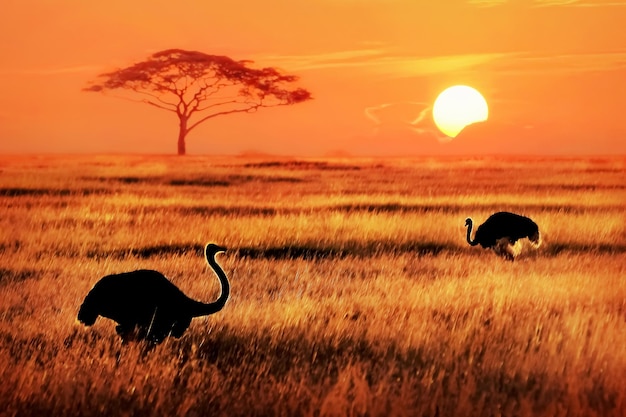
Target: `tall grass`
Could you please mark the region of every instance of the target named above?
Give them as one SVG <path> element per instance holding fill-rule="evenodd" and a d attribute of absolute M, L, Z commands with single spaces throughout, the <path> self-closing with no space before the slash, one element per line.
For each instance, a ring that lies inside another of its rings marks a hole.
<path fill-rule="evenodd" d="M 372 415 L 540 415 L 626 415 L 626 274 L 624 160 L 619 158 L 591 159 L 488 159 L 308 160 L 224 158 L 114 157 L 0 157 L 0 292 L 0 415 Z M 210 300 L 217 296 L 219 285 L 202 259 L 202 247 L 208 240 L 230 248 L 218 258 L 232 281 L 232 296 L 222 313 L 195 320 L 182 339 L 170 339 L 150 351 L 140 344 L 122 344 L 111 322 L 102 318 L 90 329 L 75 322 L 77 310 L 88 290 L 102 275 L 141 268 L 159 269 L 192 298 Z M 528 244 L 513 264 L 465 243 L 464 218 L 470 216 L 480 223 L 495 210 L 513 210 L 533 217 L 541 228 L 545 244 L 535 251 Z"/>

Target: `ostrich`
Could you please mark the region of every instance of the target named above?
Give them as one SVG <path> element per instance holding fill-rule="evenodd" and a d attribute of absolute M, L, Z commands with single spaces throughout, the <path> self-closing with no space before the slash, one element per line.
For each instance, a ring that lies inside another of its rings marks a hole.
<path fill-rule="evenodd" d="M 131 339 L 144 340 L 157 344 L 161 342 L 169 335 L 178 338 L 182 336 L 191 323 L 192 318 L 213 314 L 221 310 L 229 298 L 230 286 L 227 276 L 215 260 L 216 253 L 225 252 L 225 248 L 212 244 L 207 244 L 205 250 L 206 259 L 221 283 L 221 293 L 216 301 L 209 303 L 198 302 L 188 297 L 162 274 L 153 270 L 141 270 L 105 276 L 97 282 L 87 295 L 78 312 L 78 320 L 88 326 L 93 325 L 99 315 L 113 320 L 118 323 L 116 330 L 124 342 Z"/>
<path fill-rule="evenodd" d="M 476 229 L 474 240 L 470 240 L 473 226 L 473 222 L 471 218 L 466 219 L 465 226 L 468 227 L 466 239 L 471 246 L 475 246 L 479 244 L 484 248 L 490 248 L 500 255 L 512 261 L 519 253 L 519 249 L 514 246 L 519 239 L 528 238 L 531 243 L 534 247 L 539 247 L 541 243 L 540 233 L 537 224 L 529 218 L 524 216 L 508 212 L 497 212 L 489 217 L 487 220 Z"/>

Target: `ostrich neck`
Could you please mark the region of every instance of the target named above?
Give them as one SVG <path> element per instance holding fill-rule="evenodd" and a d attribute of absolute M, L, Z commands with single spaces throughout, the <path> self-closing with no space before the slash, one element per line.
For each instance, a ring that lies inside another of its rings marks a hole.
<path fill-rule="evenodd" d="M 468 244 L 470 244 L 471 246 L 475 246 L 479 243 L 475 240 L 471 240 L 471 234 L 473 227 L 473 223 L 471 219 L 470 218 L 467 228 L 467 233 L 466 237 Z"/>
<path fill-rule="evenodd" d="M 217 300 L 210 303 L 196 302 L 193 316 L 195 317 L 213 314 L 221 310 L 228 300 L 230 292 L 230 285 L 227 276 L 217 262 L 216 262 L 214 257 L 206 259 L 218 278 L 221 286 L 221 293 Z"/>

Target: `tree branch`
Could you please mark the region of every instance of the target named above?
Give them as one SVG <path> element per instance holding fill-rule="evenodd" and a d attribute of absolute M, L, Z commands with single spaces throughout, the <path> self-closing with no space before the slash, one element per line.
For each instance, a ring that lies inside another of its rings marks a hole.
<path fill-rule="evenodd" d="M 140 102 L 148 104 L 158 108 L 176 113 L 177 113 L 177 111 L 173 109 L 166 107 L 157 103 L 151 101 L 147 99 L 142 99 L 144 100 L 138 101 Z"/>
<path fill-rule="evenodd" d="M 270 107 L 274 107 L 290 105 L 292 103 L 284 102 L 268 105 L 262 103 L 258 103 L 250 104 L 249 107 L 242 109 L 236 109 L 223 111 L 211 114 L 204 117 L 191 125 L 187 130 L 188 132 L 202 123 L 212 118 L 220 116 L 225 115 L 236 113 L 248 113 L 255 112 L 258 108 L 263 107 L 267 108 Z M 226 102 L 221 104 L 227 104 Z"/>
<path fill-rule="evenodd" d="M 162 108 L 166 108 L 167 110 L 171 110 L 175 109 L 177 105 L 174 103 L 168 102 L 161 98 L 161 96 L 147 92 L 148 91 L 138 90 L 133 88 L 132 90 L 139 94 L 142 94 L 148 96 L 164 105 L 165 106 L 170 106 L 173 108 L 160 107 Z M 141 100 L 138 102 L 143 102 L 148 103 L 151 101 L 147 99 L 143 99 L 145 100 Z"/>
<path fill-rule="evenodd" d="M 236 109 L 219 112 L 208 115 L 194 123 L 189 127 L 188 126 L 187 132 L 189 132 L 200 124 L 212 118 L 224 115 L 245 112 L 249 113 L 255 110 L 262 105 L 258 104 L 244 109 Z"/>
<path fill-rule="evenodd" d="M 143 103 L 148 104 L 161 109 L 172 112 L 176 112 L 175 108 L 169 108 L 164 105 L 175 106 L 171 103 L 164 102 L 165 105 L 157 103 L 145 98 L 141 99 L 134 99 L 120 95 L 106 94 L 103 90 L 102 93 L 103 95 L 107 95 L 112 97 L 136 103 Z"/>

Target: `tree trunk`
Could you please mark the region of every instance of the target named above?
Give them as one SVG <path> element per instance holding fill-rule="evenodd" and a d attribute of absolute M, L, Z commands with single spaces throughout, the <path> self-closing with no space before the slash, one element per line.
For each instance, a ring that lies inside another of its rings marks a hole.
<path fill-rule="evenodd" d="M 188 130 L 187 129 L 187 119 L 182 117 L 181 116 L 179 125 L 178 148 L 178 155 L 185 155 L 186 153 L 186 144 L 185 140 L 187 135 Z"/>

